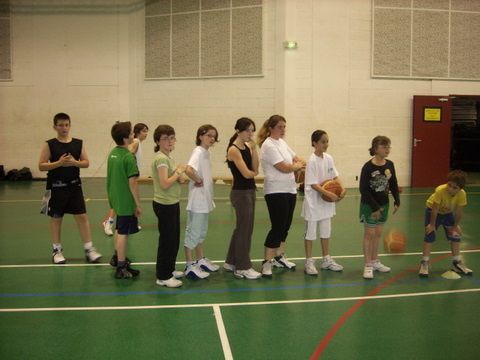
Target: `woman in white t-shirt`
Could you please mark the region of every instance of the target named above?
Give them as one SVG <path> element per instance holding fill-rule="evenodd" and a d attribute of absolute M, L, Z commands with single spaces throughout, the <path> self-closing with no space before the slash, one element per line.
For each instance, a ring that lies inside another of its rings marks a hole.
<path fill-rule="evenodd" d="M 272 266 L 294 269 L 296 265 L 285 258 L 285 243 L 292 220 L 296 202 L 296 185 L 294 172 L 303 169 L 306 162 L 298 157 L 283 139 L 285 134 L 286 122 L 285 117 L 278 115 L 272 115 L 263 125 L 259 132 L 258 143 L 261 148 L 261 162 L 265 178 L 264 185 L 264 195 L 268 208 L 271 224 L 271 228 L 265 240 L 264 259 L 262 266 L 262 276 L 272 276 Z"/>
<path fill-rule="evenodd" d="M 218 133 L 215 127 L 211 125 L 203 125 L 197 130 L 196 142 L 196 146 L 193 151 L 187 165 L 185 172 L 190 179 L 187 208 L 188 217 L 184 242 L 184 247 L 186 260 L 185 275 L 190 277 L 203 279 L 209 276 L 209 272 L 213 272 L 218 271 L 219 267 L 204 256 L 203 245 L 208 229 L 208 218 L 209 214 L 215 207 L 213 199 L 213 179 L 211 169 L 210 154 L 208 149 L 218 141 Z M 193 260 L 193 253 L 195 250 L 196 261 Z"/>
<path fill-rule="evenodd" d="M 315 150 L 310 157 L 307 163 L 305 173 L 305 193 L 302 214 L 306 222 L 305 241 L 305 253 L 306 257 L 305 268 L 305 273 L 309 275 L 317 275 L 318 272 L 315 266 L 315 261 L 312 256 L 312 244 L 317 238 L 317 228 L 319 232 L 323 257 L 321 265 L 321 269 L 336 271 L 342 271 L 343 267 L 335 262 L 329 252 L 329 241 L 331 233 L 331 219 L 335 214 L 335 202 L 341 200 L 345 195 L 345 188 L 339 196 L 331 192 L 324 189 L 320 184 L 328 180 L 334 179 L 339 181 L 338 172 L 335 166 L 332 156 L 326 153 L 329 143 L 329 139 L 327 133 L 322 130 L 315 130 L 311 136 L 311 143 Z M 328 197 L 330 201 L 326 201 L 322 199 L 322 195 Z"/>

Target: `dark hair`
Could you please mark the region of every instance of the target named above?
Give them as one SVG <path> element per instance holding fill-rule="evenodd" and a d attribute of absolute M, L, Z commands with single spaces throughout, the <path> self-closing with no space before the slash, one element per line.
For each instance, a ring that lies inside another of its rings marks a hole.
<path fill-rule="evenodd" d="M 369 152 L 371 156 L 374 156 L 376 153 L 376 148 L 381 145 L 389 145 L 391 144 L 391 140 L 387 137 L 386 136 L 378 135 L 372 139 L 372 144 L 370 149 L 369 147 Z"/>
<path fill-rule="evenodd" d="M 148 126 L 146 124 L 142 123 L 138 123 L 134 125 L 134 126 L 133 130 L 135 139 L 141 131 L 145 129 L 148 130 L 149 130 Z"/>
<path fill-rule="evenodd" d="M 129 138 L 130 134 L 132 130 L 131 122 L 121 122 L 117 121 L 112 127 L 111 131 L 111 135 L 113 139 L 117 145 L 124 145 L 124 139 Z"/>
<path fill-rule="evenodd" d="M 155 143 L 154 152 L 158 152 L 160 148 L 158 144 L 162 135 L 166 135 L 168 136 L 175 135 L 175 131 L 173 127 L 169 125 L 158 125 L 154 132 L 153 138 Z"/>
<path fill-rule="evenodd" d="M 255 132 L 256 128 L 254 121 L 249 118 L 245 117 L 239 118 L 236 122 L 234 129 L 238 131 L 238 132 L 242 132 L 246 130 L 251 126 L 253 126 L 253 129 Z M 227 148 L 227 152 L 229 151 L 228 150 L 239 135 L 236 131 L 235 133 L 230 139 Z"/>
<path fill-rule="evenodd" d="M 314 143 L 318 142 L 321 138 L 322 136 L 328 134 L 323 130 L 315 130 L 311 135 L 311 143 L 313 147 L 314 145 Z"/>
<path fill-rule="evenodd" d="M 54 116 L 53 121 L 54 126 L 56 126 L 58 122 L 58 121 L 63 120 L 69 120 L 67 121 L 71 122 L 70 116 L 68 114 L 64 113 L 58 113 Z"/>
<path fill-rule="evenodd" d="M 259 131 L 258 135 L 257 136 L 257 142 L 261 147 L 266 138 L 270 136 L 271 131 L 270 129 L 274 128 L 278 123 L 282 121 L 286 123 L 286 121 L 284 117 L 280 115 L 273 115 L 268 119 L 266 120 Z"/>
<path fill-rule="evenodd" d="M 466 184 L 467 175 L 464 171 L 458 170 L 453 170 L 451 171 L 450 171 L 447 177 L 447 181 L 450 182 L 454 182 L 460 189 L 464 189 L 464 188 Z"/>
<path fill-rule="evenodd" d="M 218 137 L 218 132 L 216 128 L 212 125 L 208 124 L 204 125 L 203 125 L 198 128 L 196 138 L 196 146 L 201 145 L 201 143 L 200 136 L 201 136 L 205 135 L 208 131 L 213 130 L 215 131 L 215 142 L 219 142 Z"/>

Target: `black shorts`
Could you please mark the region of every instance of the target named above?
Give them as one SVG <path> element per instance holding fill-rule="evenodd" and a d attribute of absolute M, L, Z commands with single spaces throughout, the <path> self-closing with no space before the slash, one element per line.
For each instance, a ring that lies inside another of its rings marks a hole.
<path fill-rule="evenodd" d="M 137 217 L 133 215 L 125 216 L 121 216 L 117 215 L 116 222 L 116 229 L 119 235 L 130 235 L 139 232 L 138 225 L 138 219 Z"/>
<path fill-rule="evenodd" d="M 77 184 L 64 187 L 51 189 L 51 196 L 48 203 L 48 210 L 47 215 L 48 215 L 54 218 L 60 218 L 64 216 L 64 214 L 72 214 L 76 215 L 81 214 L 85 214 L 86 212 L 85 200 L 84 200 L 82 188 L 80 184 Z"/>

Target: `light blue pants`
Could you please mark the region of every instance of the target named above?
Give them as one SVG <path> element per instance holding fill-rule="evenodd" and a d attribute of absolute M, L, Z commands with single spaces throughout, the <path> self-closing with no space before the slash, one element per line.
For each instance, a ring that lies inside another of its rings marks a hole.
<path fill-rule="evenodd" d="M 186 230 L 184 244 L 184 246 L 192 250 L 196 248 L 198 244 L 200 244 L 204 242 L 208 229 L 208 221 L 209 213 L 196 213 L 191 211 L 187 211 L 188 214 Z"/>

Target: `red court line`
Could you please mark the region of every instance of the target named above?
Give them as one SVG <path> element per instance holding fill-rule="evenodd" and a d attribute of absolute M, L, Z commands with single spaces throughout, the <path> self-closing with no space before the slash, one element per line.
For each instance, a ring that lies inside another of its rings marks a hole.
<path fill-rule="evenodd" d="M 317 346 L 315 350 L 309 359 L 311 360 L 315 360 L 319 359 L 324 350 L 326 349 L 331 340 L 346 321 L 363 305 L 369 300 L 367 299 L 358 300 L 358 301 L 344 313 L 330 329 L 321 341 Z M 418 267 L 417 266 L 406 269 L 395 276 L 385 281 L 376 287 L 366 295 L 369 296 L 374 296 L 378 294 L 381 290 L 395 282 L 409 273 L 413 271 L 417 271 Z M 430 261 L 432 263 L 439 261 L 451 256 L 451 254 L 444 254 Z"/>

